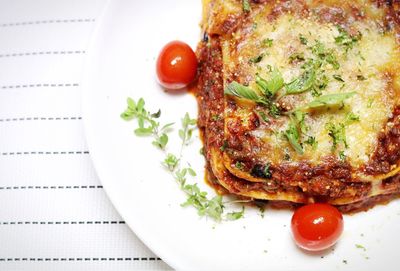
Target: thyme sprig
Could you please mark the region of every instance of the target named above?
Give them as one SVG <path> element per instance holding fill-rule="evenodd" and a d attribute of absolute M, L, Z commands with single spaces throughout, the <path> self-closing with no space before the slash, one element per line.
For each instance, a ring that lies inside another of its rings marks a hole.
<path fill-rule="evenodd" d="M 197 120 L 191 118 L 187 112 L 181 120 L 181 127 L 178 132 L 179 137 L 181 141 L 179 156 L 172 153 L 167 153 L 166 148 L 168 141 L 168 133 L 175 123 L 170 123 L 163 126 L 156 120 L 162 115 L 160 110 L 154 114 L 149 113 L 145 108 L 145 102 L 141 97 L 136 103 L 132 98 L 127 98 L 127 107 L 121 115 L 121 118 L 128 121 L 136 119 L 138 127 L 134 131 L 137 136 L 151 136 L 154 138 L 153 145 L 161 149 L 166 154 L 162 164 L 179 185 L 181 190 L 186 194 L 187 198 L 185 202 L 180 205 L 183 207 L 191 206 L 196 209 L 199 216 L 206 216 L 218 222 L 222 220 L 236 220 L 242 218 L 244 214 L 244 206 L 240 211 L 224 213 L 225 204 L 222 200 L 222 196 L 216 195 L 210 199 L 207 192 L 200 190 L 197 183 L 191 184 L 187 183 L 188 177 L 196 177 L 197 175 L 193 168 L 189 164 L 185 167 L 181 166 L 183 149 L 190 143 L 193 133 L 196 128 Z"/>
<path fill-rule="evenodd" d="M 152 114 L 144 108 L 145 102 L 141 97 L 136 103 L 133 99 L 129 98 L 127 100 L 127 107 L 123 113 L 121 114 L 121 118 L 128 121 L 133 119 L 137 119 L 138 128 L 135 129 L 134 132 L 137 136 L 148 136 L 152 135 L 154 138 L 153 145 L 163 150 L 164 150 L 169 140 L 167 133 L 169 129 L 174 123 L 169 123 L 165 125 L 160 128 L 160 123 L 156 120 L 162 115 L 160 110 Z"/>

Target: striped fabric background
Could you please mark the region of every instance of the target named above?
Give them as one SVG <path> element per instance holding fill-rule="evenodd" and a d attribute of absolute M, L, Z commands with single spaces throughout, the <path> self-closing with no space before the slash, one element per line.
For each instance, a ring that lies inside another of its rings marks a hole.
<path fill-rule="evenodd" d="M 83 65 L 89 39 L 99 15 L 106 4 L 106 0 L 0 0 L 0 270 L 163 270 L 169 268 L 164 262 L 145 247 L 129 229 L 113 207 L 105 194 L 91 163 L 90 154 L 85 141 L 81 113 L 81 82 Z"/>

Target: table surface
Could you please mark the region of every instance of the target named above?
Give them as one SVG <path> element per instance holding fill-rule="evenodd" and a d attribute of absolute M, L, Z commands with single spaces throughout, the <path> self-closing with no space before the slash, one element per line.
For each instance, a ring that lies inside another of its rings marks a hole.
<path fill-rule="evenodd" d="M 169 268 L 164 262 L 150 251 L 130 230 L 109 201 L 93 168 L 83 131 L 81 100 L 81 85 L 83 66 L 89 40 L 101 13 L 106 5 L 107 0 L 0 0 L 0 207 L 0 270 L 164 270 Z"/>

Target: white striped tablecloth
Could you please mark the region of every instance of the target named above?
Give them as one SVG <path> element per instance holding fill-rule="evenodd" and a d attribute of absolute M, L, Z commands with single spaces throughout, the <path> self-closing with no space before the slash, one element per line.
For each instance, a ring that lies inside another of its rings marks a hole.
<path fill-rule="evenodd" d="M 99 16 L 107 0 L 0 0 L 0 270 L 141 270 L 145 269 L 160 270 L 169 268 L 163 261 L 146 248 L 130 230 L 109 201 L 93 168 L 83 131 L 81 100 L 81 84 L 83 64 L 89 40 Z"/>

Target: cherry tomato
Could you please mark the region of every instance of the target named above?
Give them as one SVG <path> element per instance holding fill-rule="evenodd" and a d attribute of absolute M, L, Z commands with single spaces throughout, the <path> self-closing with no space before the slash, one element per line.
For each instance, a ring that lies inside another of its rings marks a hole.
<path fill-rule="evenodd" d="M 314 251 L 325 250 L 336 243 L 343 231 L 343 216 L 336 208 L 328 204 L 317 203 L 306 205 L 296 210 L 291 221 L 291 226 L 294 239 L 297 245 L 305 250 Z"/>
<path fill-rule="evenodd" d="M 189 84 L 195 79 L 197 70 L 197 64 L 198 64 L 196 56 L 190 46 L 183 42 L 179 41 L 172 41 L 164 46 L 159 55 L 157 62 L 157 74 L 159 82 L 162 86 L 168 89 L 180 89 L 185 87 Z"/>

